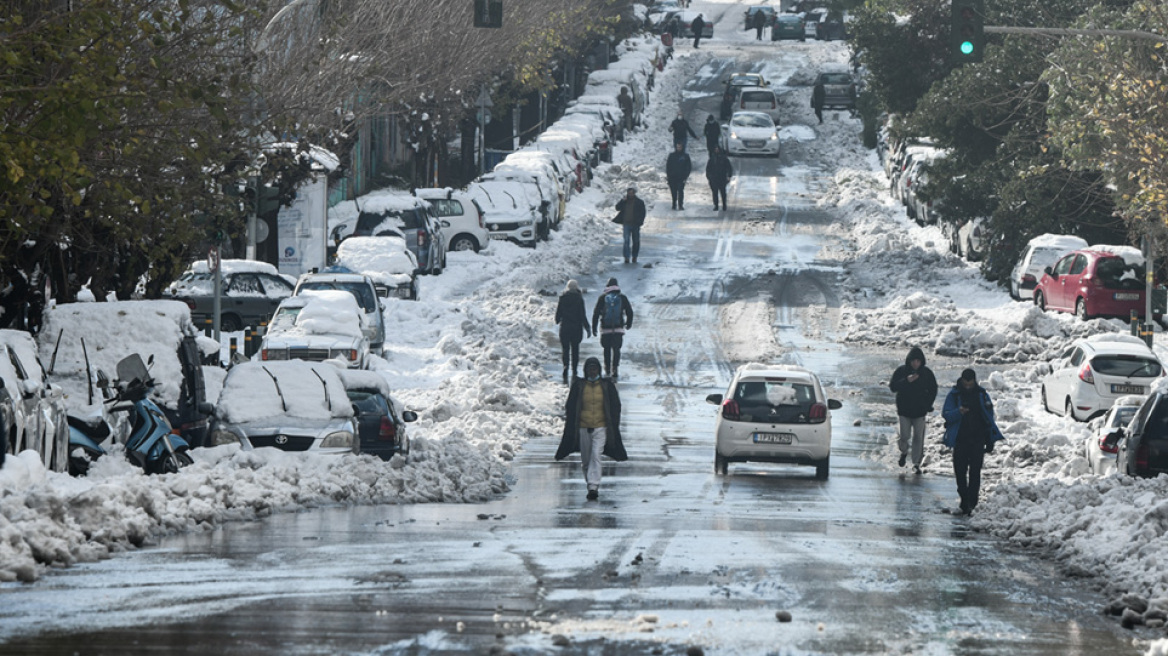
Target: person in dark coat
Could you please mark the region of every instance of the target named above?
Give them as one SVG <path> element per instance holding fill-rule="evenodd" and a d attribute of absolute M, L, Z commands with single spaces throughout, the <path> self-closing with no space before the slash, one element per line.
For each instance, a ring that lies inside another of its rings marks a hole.
<path fill-rule="evenodd" d="M 706 167 L 706 176 L 714 201 L 714 210 L 719 210 L 719 196 L 721 200 L 721 207 L 724 212 L 727 208 L 727 187 L 733 175 L 733 169 L 729 158 L 720 147 L 715 146 L 709 157 Z"/>
<path fill-rule="evenodd" d="M 756 40 L 762 40 L 762 34 L 766 24 L 764 15 L 762 11 L 755 11 L 752 17 L 752 25 L 756 30 Z"/>
<path fill-rule="evenodd" d="M 691 22 L 691 27 L 694 37 L 694 49 L 698 48 L 706 24 L 702 14 L 699 13 L 697 17 Z"/>
<path fill-rule="evenodd" d="M 669 130 L 672 131 L 674 144 L 680 144 L 683 151 L 686 148 L 689 135 L 697 139 L 698 137 L 680 111 L 678 112 L 677 117 L 670 125 Z"/>
<path fill-rule="evenodd" d="M 592 333 L 590 328 L 586 309 L 581 291 L 576 280 L 572 279 L 567 282 L 565 290 L 559 297 L 554 322 L 560 326 L 559 333 L 562 350 L 563 381 L 566 385 L 569 381 L 568 373 L 570 364 L 573 379 L 579 376 L 577 372 L 580 344 L 586 332 L 590 338 Z"/>
<path fill-rule="evenodd" d="M 675 144 L 675 150 L 669 155 L 666 165 L 666 175 L 672 198 L 672 210 L 684 210 L 684 188 L 687 180 L 692 170 L 692 162 L 689 156 L 684 150 L 682 144 Z"/>
<path fill-rule="evenodd" d="M 825 101 L 825 86 L 821 80 L 817 80 L 813 88 L 811 100 L 811 105 L 820 124 L 823 124 L 823 109 Z"/>
<path fill-rule="evenodd" d="M 905 363 L 895 370 L 889 384 L 889 389 L 896 394 L 896 405 L 899 418 L 899 444 L 900 453 L 899 466 L 905 466 L 910 452 L 910 442 L 914 471 L 919 474 L 924 452 L 924 434 L 926 426 L 926 416 L 932 411 L 938 392 L 938 385 L 934 374 L 926 365 L 926 359 L 922 349 L 913 346 L 906 357 Z"/>
<path fill-rule="evenodd" d="M 587 490 L 587 500 L 597 500 L 602 473 L 601 456 L 606 456 L 617 461 L 627 461 L 627 454 L 623 445 L 620 430 L 621 405 L 617 389 L 612 380 L 600 377 L 600 362 L 596 357 L 589 357 L 584 364 L 584 378 L 575 378 L 572 383 L 565 406 L 565 424 L 560 444 L 555 455 L 557 462 L 576 452 L 580 452 Z"/>
<path fill-rule="evenodd" d="M 978 504 L 983 463 L 985 454 L 994 452 L 994 443 L 1005 438 L 996 424 L 993 405 L 987 391 L 979 385 L 975 370 L 967 368 L 947 395 L 942 412 L 946 427 L 944 445 L 953 449 L 953 460 L 956 482 L 961 501 L 960 510 L 963 515 L 971 514 Z"/>
<path fill-rule="evenodd" d="M 623 250 L 624 260 L 626 264 L 631 261 L 636 264 L 640 246 L 640 232 L 646 217 L 647 211 L 643 200 L 636 196 L 636 187 L 628 187 L 626 197 L 621 199 L 616 205 L 617 215 L 613 220 L 623 225 Z"/>
<path fill-rule="evenodd" d="M 29 297 L 31 288 L 27 279 L 17 267 L 9 265 L 4 269 L 5 285 L 0 292 L 0 328 L 7 328 L 19 330 L 25 330 L 25 312 L 29 304 Z"/>
<path fill-rule="evenodd" d="M 592 317 L 592 333 L 600 336 L 604 360 L 604 371 L 606 376 L 611 375 L 613 380 L 619 379 L 619 371 L 620 357 L 624 334 L 632 326 L 634 315 L 627 297 L 622 293 L 616 278 L 610 278 L 595 305 Z M 606 317 L 606 309 L 609 302 L 619 303 L 619 311 L 613 317 Z"/>
<path fill-rule="evenodd" d="M 721 127 L 715 118 L 713 114 L 709 114 L 704 126 L 703 132 L 706 142 L 707 151 L 711 153 L 718 147 L 721 135 Z"/>
<path fill-rule="evenodd" d="M 634 111 L 635 111 L 633 98 L 630 94 L 627 86 L 622 86 L 619 95 L 617 96 L 618 104 L 622 111 L 623 130 L 627 131 L 631 131 L 633 127 Z"/>

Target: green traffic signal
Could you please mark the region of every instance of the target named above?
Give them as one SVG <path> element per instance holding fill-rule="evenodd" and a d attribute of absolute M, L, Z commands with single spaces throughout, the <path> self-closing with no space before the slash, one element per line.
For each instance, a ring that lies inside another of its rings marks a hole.
<path fill-rule="evenodd" d="M 960 50 L 963 55 L 971 55 L 974 51 L 974 45 L 971 41 L 963 41 L 960 45 Z"/>
<path fill-rule="evenodd" d="M 981 61 L 984 53 L 985 45 L 984 23 L 985 19 L 985 0 L 951 0 L 951 53 L 955 64 L 961 64 L 968 61 L 976 62 Z"/>

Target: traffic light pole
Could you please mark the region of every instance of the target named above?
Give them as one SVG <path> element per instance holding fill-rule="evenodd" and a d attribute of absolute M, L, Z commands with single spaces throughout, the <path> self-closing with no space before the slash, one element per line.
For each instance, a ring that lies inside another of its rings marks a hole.
<path fill-rule="evenodd" d="M 1164 42 L 1168 42 L 1168 36 L 1136 30 L 1088 29 L 1026 27 L 991 26 L 983 27 L 985 33 L 1004 34 L 1024 34 L 1038 36 L 1050 36 L 1054 37 L 1071 36 L 1111 36 L 1143 39 Z"/>

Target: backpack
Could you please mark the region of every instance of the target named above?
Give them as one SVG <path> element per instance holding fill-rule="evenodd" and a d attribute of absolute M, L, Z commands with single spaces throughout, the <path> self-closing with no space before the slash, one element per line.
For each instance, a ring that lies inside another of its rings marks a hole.
<path fill-rule="evenodd" d="M 605 305 L 601 323 L 602 327 L 609 329 L 618 328 L 622 326 L 622 309 L 621 296 L 619 292 L 614 291 L 605 294 Z"/>

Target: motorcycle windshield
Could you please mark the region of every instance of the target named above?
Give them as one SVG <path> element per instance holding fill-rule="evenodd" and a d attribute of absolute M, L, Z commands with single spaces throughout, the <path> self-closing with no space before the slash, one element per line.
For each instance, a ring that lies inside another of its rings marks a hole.
<path fill-rule="evenodd" d="M 120 361 L 117 366 L 117 380 L 127 383 L 134 380 L 143 381 L 148 380 L 149 376 L 148 370 L 140 355 L 135 353 L 128 356 Z"/>

